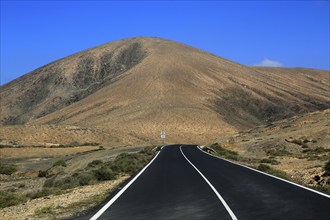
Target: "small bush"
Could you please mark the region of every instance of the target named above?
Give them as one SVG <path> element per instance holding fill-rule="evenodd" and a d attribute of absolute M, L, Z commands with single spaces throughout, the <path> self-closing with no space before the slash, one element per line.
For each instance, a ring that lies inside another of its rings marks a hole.
<path fill-rule="evenodd" d="M 66 176 L 68 177 L 65 177 L 61 179 L 55 181 L 54 183 L 54 187 L 56 187 L 63 190 L 68 189 L 74 188 L 78 186 L 80 186 L 78 178 L 77 178 L 70 176 Z"/>
<path fill-rule="evenodd" d="M 227 159 L 236 160 L 238 160 L 238 156 L 239 156 L 237 152 L 229 150 L 224 148 L 220 145 L 217 143 L 215 143 L 213 144 L 209 147 L 215 151 L 217 155 L 221 156 Z"/>
<path fill-rule="evenodd" d="M 48 206 L 42 207 L 41 208 L 37 208 L 34 213 L 34 214 L 38 216 L 48 214 L 53 214 L 54 212 L 54 206 L 52 205 Z"/>
<path fill-rule="evenodd" d="M 15 184 L 13 185 L 19 188 L 25 188 L 27 186 L 23 183 L 17 183 L 19 184 Z"/>
<path fill-rule="evenodd" d="M 325 163 L 324 169 L 326 173 L 326 175 L 330 176 L 330 158 L 326 164 Z"/>
<path fill-rule="evenodd" d="M 267 171 L 271 170 L 271 167 L 267 165 L 263 164 L 258 164 L 260 165 L 256 168 L 259 170 L 265 172 L 269 172 Z"/>
<path fill-rule="evenodd" d="M 116 173 L 111 170 L 108 166 L 104 166 L 99 169 L 94 171 L 94 176 L 99 180 L 112 180 L 116 178 Z"/>
<path fill-rule="evenodd" d="M 59 195 L 64 193 L 64 191 L 58 188 L 52 187 L 50 188 L 43 188 L 42 190 L 34 192 L 27 193 L 26 196 L 27 197 L 31 199 L 34 199 L 43 197 L 51 195 Z"/>
<path fill-rule="evenodd" d="M 63 160 L 57 160 L 53 165 L 53 167 L 57 166 L 61 166 L 66 167 L 67 165 L 65 161 Z"/>
<path fill-rule="evenodd" d="M 304 142 L 301 140 L 295 139 L 290 142 L 298 145 L 302 145 Z"/>
<path fill-rule="evenodd" d="M 149 155 L 150 156 L 154 154 L 153 149 L 156 147 L 152 146 L 149 146 L 151 147 L 146 147 L 138 153 L 140 154 Z M 156 148 L 158 148 L 157 146 Z"/>
<path fill-rule="evenodd" d="M 286 150 L 282 150 L 284 149 L 280 150 L 271 150 L 267 151 L 267 155 L 276 157 L 277 156 L 288 156 L 292 154 Z"/>
<path fill-rule="evenodd" d="M 43 170 L 39 170 L 38 175 L 38 177 L 47 177 L 48 176 L 48 172 Z"/>
<path fill-rule="evenodd" d="M 91 184 L 95 182 L 95 176 L 91 173 L 82 173 L 78 175 L 77 178 L 80 186 L 90 185 Z"/>
<path fill-rule="evenodd" d="M 284 172 L 279 170 L 273 169 L 269 166 L 264 164 L 258 164 L 260 165 L 256 168 L 261 171 L 272 175 L 275 176 L 285 179 L 289 179 L 287 174 Z"/>
<path fill-rule="evenodd" d="M 87 143 L 83 143 L 82 146 L 96 146 L 101 145 L 99 143 L 95 142 L 85 142 Z"/>
<path fill-rule="evenodd" d="M 70 143 L 66 146 L 74 147 L 83 145 L 81 143 L 77 141 L 74 141 Z"/>
<path fill-rule="evenodd" d="M 16 205 L 23 203 L 27 201 L 27 198 L 24 196 L 19 195 L 15 193 L 6 191 L 0 191 L 0 208 L 3 208 Z"/>
<path fill-rule="evenodd" d="M 304 149 L 308 148 L 310 147 L 306 144 L 303 144 L 302 147 Z"/>
<path fill-rule="evenodd" d="M 119 155 L 118 155 L 113 163 L 112 162 L 111 168 L 116 172 L 120 173 L 124 173 L 133 174 L 137 169 L 139 158 L 137 154 L 132 154 L 124 153 Z"/>
<path fill-rule="evenodd" d="M 307 139 L 305 139 L 304 138 L 303 143 L 307 144 L 305 143 L 311 142 Z"/>
<path fill-rule="evenodd" d="M 310 142 L 313 142 L 309 140 L 305 137 L 301 137 L 300 139 L 295 139 L 290 142 L 298 145 L 305 145 Z M 315 143 L 314 141 L 313 143 Z"/>
<path fill-rule="evenodd" d="M 277 165 L 281 163 L 280 162 L 274 159 L 269 159 L 271 158 L 267 159 L 263 159 L 259 162 L 262 163 L 268 163 L 273 165 Z"/>
<path fill-rule="evenodd" d="M 0 167 L 0 174 L 10 175 L 16 172 L 17 171 L 17 167 L 15 165 L 9 164 L 2 164 L 1 162 Z"/>
<path fill-rule="evenodd" d="M 100 160 L 94 160 L 88 164 L 87 167 L 95 167 L 100 165 L 104 163 Z"/>
<path fill-rule="evenodd" d="M 303 153 L 314 154 L 314 155 L 316 154 L 320 154 L 330 152 L 330 149 L 326 149 L 322 147 L 318 147 L 314 149 L 306 149 L 302 151 Z"/>
<path fill-rule="evenodd" d="M 55 183 L 55 180 L 56 176 L 52 176 L 54 177 L 48 178 L 46 179 L 44 183 L 43 187 L 53 187 Z"/>

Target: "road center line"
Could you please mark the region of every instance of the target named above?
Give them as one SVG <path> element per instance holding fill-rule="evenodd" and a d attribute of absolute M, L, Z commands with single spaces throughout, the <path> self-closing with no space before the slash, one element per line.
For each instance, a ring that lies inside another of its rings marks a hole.
<path fill-rule="evenodd" d="M 237 218 L 233 212 L 223 198 L 220 194 L 210 182 L 198 169 L 185 155 L 182 150 L 182 146 L 180 146 L 180 150 L 183 156 L 190 164 L 202 177 L 207 183 L 219 199 L 226 209 L 230 216 L 231 216 L 232 220 L 237 220 Z"/>
<path fill-rule="evenodd" d="M 127 184 L 116 194 L 113 198 L 98 211 L 95 215 L 90 218 L 90 220 L 95 220 L 97 219 L 111 206 L 132 184 L 147 168 L 157 157 L 159 155 L 160 151 L 156 154 L 156 155 L 141 171 Z"/>

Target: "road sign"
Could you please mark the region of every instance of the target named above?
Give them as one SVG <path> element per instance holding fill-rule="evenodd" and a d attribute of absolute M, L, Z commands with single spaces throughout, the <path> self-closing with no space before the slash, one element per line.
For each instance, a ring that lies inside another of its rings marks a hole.
<path fill-rule="evenodd" d="M 161 138 L 164 139 L 165 139 L 166 135 L 166 132 L 165 131 L 161 131 L 160 134 Z"/>

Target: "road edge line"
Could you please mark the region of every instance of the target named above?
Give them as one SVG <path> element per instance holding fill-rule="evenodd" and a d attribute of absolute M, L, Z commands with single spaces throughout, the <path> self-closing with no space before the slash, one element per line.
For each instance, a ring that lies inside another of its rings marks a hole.
<path fill-rule="evenodd" d="M 272 175 L 261 171 L 245 165 L 234 162 L 224 158 L 218 157 L 220 156 L 213 155 L 209 153 L 204 151 L 198 146 L 197 147 L 198 149 L 204 153 L 210 156 L 214 157 L 218 159 L 224 160 L 233 164 L 246 168 L 259 173 L 272 177 L 285 182 L 296 186 L 312 192 L 323 196 L 329 198 L 330 198 L 330 195 L 328 195 L 324 193 L 318 191 L 307 187 L 290 181 L 279 177 L 275 176 Z"/>
<path fill-rule="evenodd" d="M 112 205 L 133 183 L 148 167 L 157 157 L 159 155 L 160 151 L 156 154 L 156 155 L 141 171 L 127 184 L 108 202 L 95 214 L 89 219 L 91 220 L 96 220 Z"/>
<path fill-rule="evenodd" d="M 180 150 L 185 159 L 189 162 L 192 167 L 198 172 L 210 187 L 219 199 L 229 214 L 231 216 L 232 220 L 238 220 L 234 213 L 233 212 L 220 194 L 210 182 L 198 169 L 185 155 L 182 150 L 182 146 L 180 146 Z"/>

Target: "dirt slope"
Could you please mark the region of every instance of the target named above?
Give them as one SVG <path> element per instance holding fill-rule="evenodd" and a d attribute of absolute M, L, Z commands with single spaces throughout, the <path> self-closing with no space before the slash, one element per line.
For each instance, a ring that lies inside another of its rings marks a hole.
<path fill-rule="evenodd" d="M 245 161 L 249 165 L 257 167 L 259 163 L 264 161 L 274 168 L 286 172 L 296 182 L 311 186 L 325 186 L 330 193 L 330 182 L 325 182 L 326 179 L 330 181 L 329 177 L 324 176 L 324 166 L 330 159 L 330 109 L 326 110 L 310 113 L 286 119 L 240 132 L 234 135 L 223 136 L 214 141 L 232 150 L 238 152 L 240 156 L 251 159 Z M 315 179 L 315 175 L 322 178 Z"/>
<path fill-rule="evenodd" d="M 222 134 L 230 134 L 240 130 L 300 114 L 330 108 L 329 87 L 329 72 L 320 70 L 247 67 L 182 44 L 158 38 L 133 38 L 114 42 L 81 52 L 42 67 L 0 88 L 1 100 L 1 124 L 24 124 L 28 125 L 55 124 L 59 126 L 99 127 L 116 132 L 116 137 L 123 139 L 128 136 L 144 142 L 153 142 L 158 139 L 159 133 L 163 129 L 167 131 L 167 142 L 192 142 L 203 143 Z"/>

